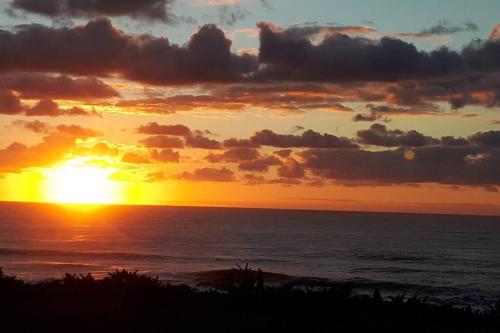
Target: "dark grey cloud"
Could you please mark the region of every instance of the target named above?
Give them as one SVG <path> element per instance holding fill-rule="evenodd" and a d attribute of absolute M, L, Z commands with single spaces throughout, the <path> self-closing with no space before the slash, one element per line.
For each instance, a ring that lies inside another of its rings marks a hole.
<path fill-rule="evenodd" d="M 218 141 L 202 135 L 201 134 L 197 134 L 195 135 L 190 135 L 185 137 L 186 144 L 188 147 L 202 149 L 212 149 L 210 150 L 222 149 L 222 144 Z"/>
<path fill-rule="evenodd" d="M 202 26 L 190 39 L 186 46 L 171 44 L 167 38 L 159 38 L 148 35 L 130 35 L 113 27 L 108 19 L 99 18 L 84 25 L 71 28 L 50 28 L 35 24 L 20 26 L 14 31 L 0 31 L 0 48 L 5 51 L 0 56 L 0 70 L 14 70 L 93 75 L 119 74 L 128 79 L 160 85 L 202 83 L 254 81 L 264 80 L 318 82 L 370 81 L 404 80 L 437 77 L 447 74 L 478 70 L 500 70 L 500 40 L 475 41 L 466 46 L 462 52 L 441 48 L 428 52 L 418 50 L 413 44 L 389 37 L 374 40 L 337 33 L 329 34 L 317 45 L 309 39 L 311 33 L 295 27 L 283 30 L 278 29 L 267 23 L 260 23 L 260 50 L 259 59 L 249 55 L 237 55 L 231 52 L 231 42 L 220 29 L 213 25 Z M 313 26 L 306 29 L 316 31 L 321 28 Z"/>
<path fill-rule="evenodd" d="M 493 131 L 481 132 L 477 133 L 470 137 L 470 141 L 477 144 L 485 147 L 489 147 L 500 148 L 500 131 L 495 131 L 491 130 Z"/>
<path fill-rule="evenodd" d="M 52 117 L 63 116 L 100 116 L 98 112 L 92 111 L 87 111 L 79 107 L 74 107 L 67 109 L 61 109 L 57 103 L 52 100 L 48 99 L 41 100 L 31 108 L 25 108 L 25 116 L 48 116 Z"/>
<path fill-rule="evenodd" d="M 211 163 L 239 163 L 243 161 L 248 161 L 257 159 L 259 157 L 259 153 L 257 149 L 253 148 L 241 147 L 237 147 L 235 148 L 231 148 L 219 154 L 210 153 L 209 155 L 204 158 Z"/>
<path fill-rule="evenodd" d="M 432 35 L 436 35 L 453 34 L 463 32 L 474 32 L 478 30 L 478 26 L 474 23 L 469 21 L 459 25 L 454 25 L 445 21 L 443 21 L 429 28 L 421 30 L 421 33 L 426 34 Z"/>
<path fill-rule="evenodd" d="M 413 148 L 414 158 L 410 159 L 405 158 L 406 148 L 375 152 L 355 149 L 351 150 L 345 149 L 312 149 L 300 153 L 304 166 L 319 176 L 341 182 L 349 182 L 362 184 L 368 182 L 375 184 L 432 183 L 475 186 L 492 185 L 500 185 L 500 149 L 475 146 L 445 146 L 440 145 Z"/>
<path fill-rule="evenodd" d="M 9 7 L 14 10 L 20 10 L 27 12 L 54 18 L 90 18 L 102 16 L 128 16 L 133 18 L 154 21 L 173 22 L 174 19 L 171 13 L 172 0 L 97 0 L 12 0 Z"/>
<path fill-rule="evenodd" d="M 358 113 L 353 117 L 353 121 L 358 122 L 364 121 L 368 122 L 372 122 L 377 120 L 380 119 L 381 116 L 380 116 L 375 113 L 365 114 Z"/>
<path fill-rule="evenodd" d="M 278 166 L 282 164 L 282 163 L 279 159 L 274 156 L 266 156 L 261 158 L 243 162 L 238 165 L 239 169 L 244 171 L 264 173 L 268 171 L 271 166 Z"/>
<path fill-rule="evenodd" d="M 361 37 L 352 37 L 342 34 L 334 34 L 325 38 L 321 43 L 316 45 L 302 35 L 297 36 L 292 29 L 278 30 L 270 24 L 260 23 L 260 49 L 259 60 L 268 66 L 262 75 L 268 77 L 295 80 L 321 81 L 378 80 L 384 81 L 441 75 L 464 68 L 465 62 L 463 58 L 459 53 L 443 48 L 427 53 L 419 50 L 412 44 L 393 38 L 385 37 L 378 41 L 375 41 Z"/>
<path fill-rule="evenodd" d="M 266 129 L 255 133 L 251 138 L 253 142 L 260 145 L 284 148 L 300 147 L 321 148 L 356 148 L 358 145 L 343 137 L 339 137 L 329 134 L 321 134 L 312 130 L 308 130 L 299 135 L 289 135 L 277 134 L 270 130 Z"/>
<path fill-rule="evenodd" d="M 48 116 L 52 117 L 63 116 L 101 116 L 97 111 L 87 111 L 79 107 L 65 108 L 66 109 L 61 108 L 57 103 L 50 99 L 42 99 L 32 106 L 23 105 L 20 98 L 12 91 L 0 91 L 0 114 L 11 115 L 19 115 L 23 114 L 30 117 L 33 116 Z"/>
<path fill-rule="evenodd" d="M 281 178 L 300 179 L 304 178 L 305 176 L 305 170 L 303 166 L 303 165 L 292 159 L 291 159 L 278 168 L 278 174 Z"/>
<path fill-rule="evenodd" d="M 438 138 L 427 136 L 415 130 L 404 131 L 399 129 L 390 130 L 384 125 L 376 123 L 372 125 L 369 129 L 357 131 L 358 142 L 367 145 L 373 145 L 385 147 L 417 147 L 437 145 L 450 146 L 478 146 L 488 148 L 500 148 L 500 131 L 495 131 L 479 132 L 467 138 L 450 136 L 445 136 Z"/>
<path fill-rule="evenodd" d="M 448 101 L 453 109 L 460 109 L 467 105 L 480 105 L 492 108 L 500 106 L 500 85 L 499 72 L 494 70 L 491 72 L 471 72 L 455 74 L 442 77 L 418 81 L 401 83 L 392 86 L 387 89 L 387 100 L 397 106 L 388 107 L 386 111 L 396 113 L 399 104 L 410 108 L 408 112 L 417 113 L 431 113 L 436 111 L 433 102 L 442 101 Z M 384 112 L 384 110 L 379 110 L 379 112 Z"/>
<path fill-rule="evenodd" d="M 457 138 L 453 136 L 445 136 L 441 138 L 441 142 L 443 145 L 452 146 L 462 146 L 469 145 L 470 143 L 468 139 L 464 138 Z"/>
<path fill-rule="evenodd" d="M 148 35 L 132 35 L 115 28 L 108 19 L 99 18 L 80 26 L 60 28 L 32 24 L 20 26 L 11 31 L 0 29 L 0 72 L 60 73 L 64 75 L 96 76 L 101 77 L 114 75 L 130 80 L 156 85 L 220 84 L 212 95 L 194 96 L 176 96 L 138 101 L 123 101 L 116 106 L 132 108 L 143 107 L 158 113 L 164 113 L 201 108 L 240 110 L 251 107 L 297 112 L 315 109 L 338 111 L 352 111 L 344 102 L 359 101 L 370 103 L 386 102 L 387 113 L 404 112 L 414 114 L 439 112 L 437 102 L 449 101 L 454 109 L 470 104 L 478 104 L 497 108 L 500 104 L 500 39 L 476 40 L 468 44 L 459 52 L 442 47 L 432 51 L 418 50 L 415 45 L 395 38 L 386 37 L 376 40 L 349 35 L 347 30 L 357 27 L 330 27 L 327 34 L 324 26 L 309 26 L 280 29 L 268 23 L 260 23 L 260 56 L 235 54 L 231 50 L 232 43 L 222 30 L 213 25 L 204 25 L 183 45 L 172 44 L 167 38 Z M 96 94 L 113 95 L 114 91 L 100 81 L 84 78 L 72 84 L 88 88 L 84 89 L 71 88 L 63 94 L 69 96 L 83 91 L 86 99 Z M 386 90 L 361 88 L 370 84 L 387 85 Z M 40 97 L 49 89 L 37 91 L 33 88 L 25 93 Z M 311 41 L 311 35 L 323 33 L 321 41 Z M 336 85 L 337 91 L 331 91 L 322 85 Z M 58 98 L 46 94 L 43 98 Z M 227 88 L 228 83 L 238 85 Z"/>
<path fill-rule="evenodd" d="M 183 148 L 184 146 L 192 148 L 209 149 L 222 149 L 222 144 L 218 141 L 210 138 L 205 135 L 206 134 L 210 135 L 210 132 L 193 131 L 185 125 L 178 124 L 174 125 L 161 125 L 155 122 L 151 122 L 146 125 L 140 126 L 137 130 L 138 133 L 152 135 L 139 141 L 147 147 L 156 148 Z"/>
<path fill-rule="evenodd" d="M 161 135 L 182 136 L 191 135 L 191 130 L 187 126 L 179 124 L 173 125 L 161 125 L 155 122 L 151 122 L 146 125 L 141 126 L 137 129 L 138 133 L 142 134 L 155 135 Z"/>
<path fill-rule="evenodd" d="M 283 158 L 286 158 L 290 156 L 293 152 L 293 150 L 289 149 L 283 149 L 285 150 L 281 150 L 275 151 L 272 153 Z"/>
<path fill-rule="evenodd" d="M 0 90 L 0 114 L 13 115 L 22 113 L 24 109 L 21 103 L 21 100 L 11 91 L 5 92 L 1 92 Z"/>
<path fill-rule="evenodd" d="M 65 75 L 52 75 L 37 73 L 11 73 L 0 75 L 0 89 L 17 91 L 23 99 L 69 99 L 73 100 L 88 99 L 98 99 L 115 97 L 119 96 L 118 92 L 111 86 L 96 78 L 89 77 L 79 78 L 75 78 Z"/>
<path fill-rule="evenodd" d="M 231 138 L 223 141 L 223 146 L 227 148 L 242 147 L 254 148 L 258 148 L 261 146 L 258 144 L 249 139 Z"/>
<path fill-rule="evenodd" d="M 374 145 L 388 147 L 416 147 L 439 144 L 440 140 L 422 134 L 415 130 L 403 131 L 398 129 L 390 130 L 384 125 L 376 123 L 372 125 L 368 130 L 361 130 L 357 132 L 359 142 L 366 145 Z"/>
<path fill-rule="evenodd" d="M 148 35 L 129 35 L 115 28 L 107 18 L 100 18 L 83 25 L 70 28 L 51 28 L 35 24 L 20 26 L 14 31 L 0 30 L 0 47 L 3 51 L 0 55 L 0 71 L 14 70 L 36 72 L 55 72 L 82 75 L 99 75 L 118 74 L 128 79 L 152 84 L 165 85 L 218 82 L 238 81 L 255 68 L 255 57 L 248 55 L 236 55 L 231 52 L 231 42 L 220 29 L 213 25 L 202 26 L 190 39 L 186 46 L 171 44 L 167 38 L 159 38 Z"/>

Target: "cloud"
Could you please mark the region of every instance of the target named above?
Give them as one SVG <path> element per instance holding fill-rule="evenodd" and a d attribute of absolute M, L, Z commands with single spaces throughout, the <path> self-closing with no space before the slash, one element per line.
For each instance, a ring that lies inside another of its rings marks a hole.
<path fill-rule="evenodd" d="M 470 137 L 470 141 L 485 147 L 489 147 L 500 148 L 500 131 L 492 131 L 494 130 L 486 132 L 481 132 L 477 133 Z"/>
<path fill-rule="evenodd" d="M 211 153 L 204 158 L 211 163 L 223 163 L 221 162 L 230 163 L 238 163 L 244 161 L 248 161 L 257 159 L 259 157 L 259 153 L 257 149 L 244 147 L 238 147 L 234 148 L 230 148 L 222 153 L 218 154 Z"/>
<path fill-rule="evenodd" d="M 280 30 L 268 23 L 260 23 L 260 49 L 259 60 L 268 66 L 260 76 L 293 80 L 326 81 L 336 82 L 355 80 L 374 80 L 382 81 L 441 75 L 464 68 L 464 59 L 457 53 L 444 48 L 428 53 L 418 51 L 414 45 L 394 38 L 385 37 L 380 40 L 372 40 L 361 37 L 350 37 L 344 34 L 334 34 L 325 38 L 322 42 L 316 45 L 302 35 L 296 35 L 293 30 Z"/>
<path fill-rule="evenodd" d="M 139 142 L 143 144 L 147 147 L 152 148 L 184 148 L 184 142 L 183 140 L 176 137 L 160 135 L 156 135 L 158 136 L 151 136 L 146 138 L 142 140 Z"/>
<path fill-rule="evenodd" d="M 305 174 L 305 172 L 304 167 L 295 160 L 291 159 L 284 164 L 278 168 L 278 174 L 281 178 L 298 179 L 304 178 Z"/>
<path fill-rule="evenodd" d="M 0 114 L 11 115 L 18 115 L 23 114 L 27 116 L 48 116 L 52 117 L 63 116 L 101 116 L 97 111 L 87 111 L 79 107 L 74 107 L 66 109 L 60 108 L 57 103 L 50 99 L 43 99 L 39 101 L 33 106 L 29 106 L 23 105 L 21 99 L 11 91 L 4 92 L 0 91 Z"/>
<path fill-rule="evenodd" d="M 186 46 L 172 45 L 166 37 L 159 38 L 148 35 L 130 35 L 113 27 L 109 19 L 99 18 L 84 25 L 67 28 L 51 28 L 35 24 L 19 26 L 15 31 L 0 30 L 0 48 L 4 51 L 0 57 L 0 71 L 12 70 L 44 72 L 55 72 L 80 75 L 102 75 L 117 74 L 128 79 L 152 84 L 165 85 L 237 81 L 241 80 L 244 75 L 254 69 L 255 58 L 248 55 L 236 55 L 231 53 L 231 42 L 220 29 L 213 25 L 202 26 L 190 39 Z"/>
<path fill-rule="evenodd" d="M 163 135 L 180 136 L 184 136 L 191 135 L 191 130 L 187 126 L 179 124 L 175 125 L 161 125 L 155 122 L 151 122 L 146 125 L 141 126 L 137 129 L 138 133 L 142 134 L 155 135 Z"/>
<path fill-rule="evenodd" d="M 28 146 L 18 142 L 14 142 L 4 149 L 0 149 L 0 161 L 2 161 L 0 168 L 0 172 L 20 172 L 25 169 L 35 167 L 46 167 L 54 164 L 64 159 L 70 152 L 76 148 L 75 144 L 75 140 L 79 138 L 86 139 L 93 137 L 99 136 L 103 133 L 92 129 L 84 128 L 78 125 L 66 125 L 62 124 L 57 126 L 54 131 L 44 137 L 42 142 L 32 146 Z"/>
<path fill-rule="evenodd" d="M 492 30 L 490 34 L 490 37 L 492 40 L 496 40 L 500 39 L 500 24 L 497 24 Z"/>
<path fill-rule="evenodd" d="M 381 124 L 373 124 L 368 130 L 361 130 L 357 132 L 359 142 L 366 145 L 374 145 L 388 147 L 417 147 L 429 145 L 435 145 L 440 143 L 440 141 L 431 137 L 422 134 L 414 130 L 411 130 L 406 132 L 398 129 L 392 130 L 388 130 L 386 126 Z"/>
<path fill-rule="evenodd" d="M 0 114 L 13 115 L 22 113 L 24 109 L 21 103 L 21 100 L 14 93 L 10 91 L 6 92 L 1 92 L 0 90 Z"/>
<path fill-rule="evenodd" d="M 453 34 L 463 32 L 474 32 L 478 30 L 478 26 L 472 22 L 466 22 L 460 25 L 453 25 L 445 21 L 443 21 L 429 28 L 422 30 L 421 33 L 425 34 L 434 35 Z"/>
<path fill-rule="evenodd" d="M 258 148 L 261 146 L 258 144 L 249 139 L 231 138 L 223 141 L 223 146 L 227 148 L 242 147 L 254 148 Z"/>
<path fill-rule="evenodd" d="M 290 156 L 293 152 L 293 150 L 289 149 L 285 149 L 283 150 L 279 150 L 272 153 L 283 158 L 286 158 Z"/>
<path fill-rule="evenodd" d="M 186 143 L 187 146 L 192 148 L 207 149 L 220 149 L 222 148 L 222 144 L 218 141 L 207 137 L 200 134 L 195 134 L 197 135 L 190 135 L 185 137 Z"/>
<path fill-rule="evenodd" d="M 211 94 L 175 96 L 121 101 L 116 106 L 133 112 L 166 113 L 188 110 L 244 110 L 251 107 L 284 111 L 301 112 L 308 110 L 341 111 L 353 111 L 345 102 L 362 101 L 367 103 L 386 102 L 389 111 L 411 114 L 439 112 L 436 103 L 448 100 L 455 109 L 471 103 L 495 107 L 499 105 L 500 40 L 494 39 L 472 41 L 459 52 L 442 47 L 432 51 L 418 50 L 415 45 L 393 37 L 370 39 L 347 32 L 363 27 L 329 27 L 314 25 L 298 26 L 282 29 L 268 23 L 259 23 L 260 51 L 258 57 L 231 53 L 231 43 L 222 30 L 213 25 L 206 25 L 199 28 L 183 46 L 170 43 L 166 37 L 128 34 L 114 27 L 108 19 L 102 18 L 70 28 L 52 28 L 34 24 L 20 26 L 12 31 L 0 31 L 0 72 L 15 71 L 45 73 L 60 73 L 64 75 L 107 76 L 113 75 L 126 79 L 154 85 L 211 84 Z M 112 89 L 96 79 L 52 76 L 48 79 L 30 78 L 40 83 L 49 82 L 44 92 L 75 97 L 88 98 L 115 94 Z M 36 94 L 35 89 L 26 88 L 19 96 Z M 63 88 L 61 82 L 68 82 L 66 92 L 48 87 L 52 86 Z M 10 84 L 20 86 L 19 82 L 10 80 Z M 318 33 L 322 39 L 313 40 Z M 87 87 L 82 90 L 70 87 Z"/>
<path fill-rule="evenodd" d="M 38 120 L 30 121 L 21 120 L 17 120 L 11 123 L 14 124 L 12 125 L 19 127 L 27 129 L 32 131 L 35 133 L 46 133 L 50 130 L 50 126 L 48 123 L 42 122 Z"/>
<path fill-rule="evenodd" d="M 396 82 L 404 83 L 414 79 L 416 87 L 422 86 L 425 93 L 435 100 L 452 100 L 454 89 L 448 82 L 459 79 L 456 83 L 466 96 L 474 96 L 474 83 L 481 80 L 467 81 L 466 77 L 474 76 L 486 79 L 481 84 L 497 102 L 498 96 L 494 87 L 488 86 L 487 82 L 493 83 L 498 76 L 496 72 L 500 69 L 500 42 L 496 40 L 474 40 L 459 52 L 442 47 L 432 51 L 420 51 L 413 44 L 391 37 L 384 37 L 380 39 L 371 39 L 343 34 L 333 34 L 316 43 L 301 29 L 281 29 L 269 23 L 260 23 L 260 46 L 259 61 L 262 69 L 254 74 L 254 79 L 263 81 L 278 80 L 340 83 L 345 82 Z M 427 80 L 440 80 L 440 83 L 433 82 L 440 89 L 430 89 L 427 85 Z M 486 104 L 484 99 L 477 98 L 478 94 L 474 100 Z M 316 27 L 308 27 L 313 31 Z M 419 106 L 427 105 L 423 102 Z"/>
<path fill-rule="evenodd" d="M 388 87 L 386 93 L 386 101 L 393 104 L 385 110 L 379 109 L 373 111 L 383 112 L 387 111 L 393 113 L 397 112 L 416 113 L 435 113 L 439 111 L 433 103 L 441 101 L 448 101 L 450 105 L 453 109 L 460 109 L 467 105 L 480 105 L 492 108 L 500 106 L 500 95 L 497 90 L 500 89 L 500 80 L 497 71 L 491 72 L 470 72 L 450 75 L 438 78 L 401 83 Z M 405 106 L 408 110 L 403 109 L 399 106 Z"/>
<path fill-rule="evenodd" d="M 332 149 L 327 150 L 313 149 L 298 153 L 303 160 L 304 166 L 319 176 L 341 182 L 350 182 L 351 184 L 371 182 L 373 185 L 382 184 L 421 183 L 432 183 L 475 186 L 492 185 L 500 184 L 500 174 L 498 170 L 500 166 L 500 151 L 496 149 L 491 149 L 475 146 L 437 146 L 418 147 L 413 149 L 414 158 L 410 160 L 405 158 L 406 148 L 375 152 L 362 150 Z"/>
<path fill-rule="evenodd" d="M 150 155 L 153 160 L 161 162 L 166 163 L 179 163 L 180 161 L 180 154 L 172 149 L 166 148 L 168 149 L 154 150 L 152 151 Z"/>
<path fill-rule="evenodd" d="M 244 171 L 264 173 L 268 171 L 271 166 L 277 166 L 283 164 L 280 160 L 274 156 L 267 156 L 256 159 L 248 161 L 241 162 L 238 166 L 239 169 Z"/>
<path fill-rule="evenodd" d="M 184 172 L 174 177 L 181 180 L 192 181 L 196 181 L 203 182 L 201 181 L 214 182 L 230 182 L 235 181 L 235 177 L 233 172 L 226 168 L 216 169 L 218 168 L 200 168 L 202 169 L 197 169 L 193 172 Z"/>
<path fill-rule="evenodd" d="M 241 102 L 237 100 L 232 99 L 228 96 L 202 95 L 178 95 L 164 98 L 153 98 L 133 100 L 123 100 L 115 105 L 120 108 L 137 112 L 137 110 L 144 113 L 150 113 L 165 114 L 184 111 L 203 110 L 211 110 L 216 109 L 221 110 L 242 111 L 246 106 L 245 102 Z"/>
<path fill-rule="evenodd" d="M 120 153 L 120 149 L 119 149 L 108 143 L 104 142 L 100 142 L 88 147 L 78 147 L 75 151 L 76 154 L 86 156 L 116 156 Z"/>
<path fill-rule="evenodd" d="M 192 131 L 188 127 L 179 124 L 175 125 L 161 125 L 155 122 L 152 122 L 148 124 L 140 127 L 136 130 L 141 134 L 158 134 L 139 141 L 148 147 L 155 148 L 182 148 L 185 146 L 192 148 L 207 149 L 222 149 L 222 144 L 218 141 L 205 136 L 203 132 L 197 131 Z M 183 136 L 183 140 L 178 138 Z"/>
<path fill-rule="evenodd" d="M 381 116 L 378 115 L 374 113 L 366 114 L 357 113 L 353 118 L 353 121 L 358 122 L 364 121 L 368 122 L 372 122 L 377 120 L 380 119 Z"/>
<path fill-rule="evenodd" d="M 253 142 L 260 145 L 284 148 L 299 147 L 322 148 L 356 148 L 358 145 L 343 137 L 339 137 L 329 134 L 321 134 L 312 130 L 308 130 L 299 135 L 287 135 L 277 134 L 270 130 L 265 129 L 257 132 L 250 138 Z"/>
<path fill-rule="evenodd" d="M 35 97 L 40 99 L 97 98 L 116 94 L 113 88 L 93 77 L 116 77 L 152 85 L 174 86 L 200 84 L 208 93 L 120 101 L 115 107 L 131 112 L 164 114 L 178 111 L 213 110 L 243 111 L 249 108 L 257 108 L 293 112 L 303 112 L 309 110 L 336 111 L 353 111 L 348 102 L 383 103 L 387 111 L 396 114 L 440 113 L 439 102 L 447 101 L 456 109 L 471 104 L 499 107 L 500 39 L 476 40 L 468 44 L 459 52 L 443 47 L 430 51 L 419 50 L 414 44 L 393 37 L 368 38 L 349 32 L 367 27 L 351 27 L 308 25 L 283 29 L 268 23 L 259 23 L 260 52 L 258 56 L 242 55 L 231 52 L 232 43 L 221 29 L 213 25 L 202 26 L 182 45 L 173 44 L 165 37 L 146 35 L 128 34 L 114 27 L 109 19 L 99 18 L 82 25 L 60 28 L 32 24 L 20 26 L 10 31 L 0 30 L 0 72 L 32 72 L 34 77 L 8 80 L 1 92 L 0 111 L 8 99 Z M 18 114 L 11 103 L 10 113 Z M 35 82 L 32 87 L 26 83 L 28 79 Z M 79 79 L 68 75 L 86 76 Z"/>
<path fill-rule="evenodd" d="M 257 86 L 253 85 L 217 86 L 212 89 L 211 94 L 193 95 L 177 95 L 164 98 L 154 98 L 122 101 L 116 104 L 117 107 L 125 109 L 129 112 L 154 113 L 162 114 L 185 111 L 209 111 L 213 110 L 232 111 L 242 111 L 248 108 L 257 108 L 288 112 L 302 112 L 306 110 L 317 110 L 337 112 L 352 112 L 353 110 L 339 102 L 340 98 L 332 94 L 324 87 L 320 85 L 265 85 Z"/>
<path fill-rule="evenodd" d="M 172 22 L 173 18 L 171 14 L 171 0 L 122 0 L 118 1 L 114 0 L 80 0 L 76 1 L 72 0 L 13 0 L 10 4 L 10 8 L 36 14 L 54 18 L 90 18 L 100 16 L 128 16 L 133 18 L 154 21 Z"/>
<path fill-rule="evenodd" d="M 223 5 L 217 7 L 218 15 L 218 20 L 221 25 L 232 26 L 236 23 L 246 18 L 250 13 L 242 8 L 238 5 Z"/>
<path fill-rule="evenodd" d="M 48 99 L 43 99 L 45 100 L 40 100 L 37 104 L 30 108 L 25 108 L 25 116 L 48 116 L 52 117 L 63 116 L 100 116 L 100 114 L 94 111 L 87 111 L 79 107 L 74 107 L 67 109 L 61 109 L 57 103 L 52 100 Z"/>
<path fill-rule="evenodd" d="M 0 75 L 0 89 L 16 91 L 22 99 L 62 99 L 68 100 L 97 99 L 110 98 L 120 96 L 116 90 L 99 79 L 90 77 L 86 78 L 75 78 L 65 75 L 51 75 L 36 73 L 17 73 L 13 74 L 8 74 Z"/>

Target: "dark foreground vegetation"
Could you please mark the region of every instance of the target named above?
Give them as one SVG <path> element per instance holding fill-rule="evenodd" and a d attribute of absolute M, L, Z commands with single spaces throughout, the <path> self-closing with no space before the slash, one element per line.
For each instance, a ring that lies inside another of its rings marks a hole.
<path fill-rule="evenodd" d="M 157 279 L 127 271 L 117 271 L 109 274 L 106 278 L 97 280 L 90 275 L 67 275 L 61 279 L 43 283 L 29 284 L 15 278 L 6 276 L 0 271 L 0 332 L 260 332 L 496 332 L 500 332 L 500 303 L 485 310 L 475 310 L 454 307 L 450 305 L 434 305 L 419 297 L 407 298 L 403 296 L 383 300 L 378 291 L 374 291 L 373 296 L 352 295 L 349 285 L 318 290 L 294 288 L 291 284 L 280 287 L 265 287 L 262 272 L 244 268 L 228 271 L 216 290 L 197 290 L 185 285 L 177 286 L 162 283 Z"/>

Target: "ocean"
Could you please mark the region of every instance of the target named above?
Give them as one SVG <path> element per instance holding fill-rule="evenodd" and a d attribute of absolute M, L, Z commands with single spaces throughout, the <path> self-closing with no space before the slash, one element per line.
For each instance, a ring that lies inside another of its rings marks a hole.
<path fill-rule="evenodd" d="M 316 281 L 349 282 L 361 292 L 369 292 L 379 287 L 385 295 L 405 293 L 427 296 L 436 301 L 472 305 L 490 304 L 500 297 L 500 217 L 374 213 L 183 207 L 137 206 L 106 206 L 86 208 L 48 204 L 0 203 L 0 265 L 5 273 L 30 281 L 38 281 L 61 277 L 65 272 L 81 274 L 89 272 L 100 278 L 112 270 L 123 268 L 157 276 L 166 282 L 196 284 L 201 272 L 235 268 L 236 264 L 259 268 L 266 272 L 281 273 L 302 281 Z"/>

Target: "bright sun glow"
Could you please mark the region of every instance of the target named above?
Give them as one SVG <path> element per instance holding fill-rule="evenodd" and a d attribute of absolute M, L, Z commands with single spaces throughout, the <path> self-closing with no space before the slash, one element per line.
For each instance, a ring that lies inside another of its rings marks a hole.
<path fill-rule="evenodd" d="M 92 165 L 85 159 L 73 159 L 47 172 L 47 182 L 48 199 L 53 202 L 83 204 L 103 204 L 112 203 L 117 201 L 117 189 L 115 184 L 108 177 L 115 171 L 110 168 L 104 168 Z"/>

